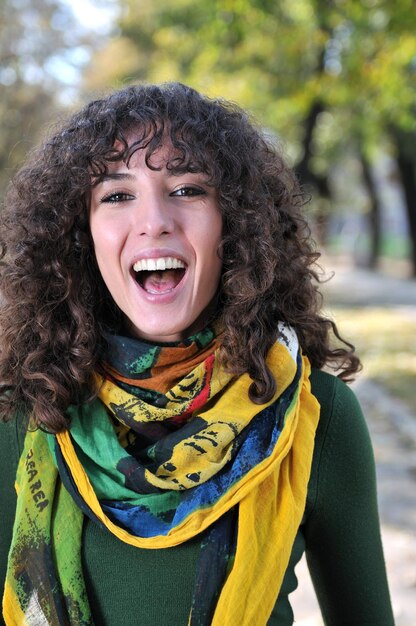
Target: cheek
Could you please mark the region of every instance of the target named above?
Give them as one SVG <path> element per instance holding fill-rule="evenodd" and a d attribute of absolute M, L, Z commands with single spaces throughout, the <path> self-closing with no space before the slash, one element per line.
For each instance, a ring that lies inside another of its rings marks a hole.
<path fill-rule="evenodd" d="M 90 221 L 90 229 L 93 245 L 94 254 L 99 272 L 110 293 L 114 296 L 113 292 L 115 281 L 117 278 L 117 269 L 120 265 L 117 261 L 118 257 L 118 247 L 116 239 L 114 235 L 114 231 L 108 224 L 104 224 L 102 220 L 92 218 Z"/>
<path fill-rule="evenodd" d="M 101 248 L 102 244 L 102 240 L 105 234 L 105 230 L 99 220 L 92 215 L 90 218 L 90 230 L 93 243 L 94 249 L 96 253 Z"/>
<path fill-rule="evenodd" d="M 217 221 L 217 224 L 210 224 L 211 231 L 207 230 L 204 242 L 206 249 L 204 257 L 204 282 L 215 292 L 220 281 L 222 266 L 222 261 L 219 254 L 219 250 L 222 239 L 222 223 Z M 211 232 L 211 237 L 207 234 Z"/>
<path fill-rule="evenodd" d="M 92 218 L 90 221 L 90 229 L 97 261 L 101 258 L 103 262 L 110 257 L 118 254 L 121 248 L 122 238 L 119 225 L 102 220 Z"/>

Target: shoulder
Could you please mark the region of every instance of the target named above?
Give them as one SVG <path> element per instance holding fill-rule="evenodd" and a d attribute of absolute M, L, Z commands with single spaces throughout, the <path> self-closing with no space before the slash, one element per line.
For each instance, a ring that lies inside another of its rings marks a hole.
<path fill-rule="evenodd" d="M 339 378 L 327 372 L 316 369 L 312 369 L 310 380 L 311 384 L 312 392 L 317 399 L 321 406 L 321 417 L 326 418 L 331 417 L 333 413 L 341 411 L 350 415 L 355 413 L 358 417 L 362 416 L 361 408 L 355 394 L 349 385 L 348 385 Z"/>
<path fill-rule="evenodd" d="M 329 433 L 334 437 L 342 437 L 344 442 L 353 440 L 354 445 L 360 446 L 360 442 L 366 443 L 368 439 L 368 429 L 358 400 L 352 388 L 336 376 L 320 370 L 313 369 L 310 377 L 312 393 L 317 399 L 321 407 L 320 418 L 317 434 L 317 444 L 323 444 L 322 438 L 327 438 Z"/>
<path fill-rule="evenodd" d="M 314 453 L 308 496 L 309 506 L 319 498 L 319 494 L 327 493 L 330 488 L 339 489 L 342 484 L 352 494 L 364 493 L 367 484 L 367 494 L 373 491 L 375 483 L 374 456 L 368 428 L 361 407 L 353 390 L 341 380 L 331 374 L 313 369 L 311 376 L 312 391 L 320 404 L 321 408 L 320 419 L 316 433 Z"/>
<path fill-rule="evenodd" d="M 0 422 L 0 498 L 1 523 L 0 544 L 0 594 L 3 586 L 6 572 L 7 558 L 11 540 L 16 504 L 16 495 L 14 486 L 18 462 L 22 451 L 27 421 L 18 418 L 14 418 L 5 423 Z"/>
<path fill-rule="evenodd" d="M 1 478 L 0 499 L 0 506 L 2 511 L 8 510 L 8 507 L 15 497 L 14 490 L 14 485 L 17 467 L 23 448 L 27 424 L 27 419 L 23 419 L 18 417 L 14 417 L 9 422 L 0 422 L 0 474 Z"/>
<path fill-rule="evenodd" d="M 374 458 L 366 423 L 353 389 L 329 373 L 314 371 L 311 378 L 313 392 L 321 405 L 321 416 L 317 432 L 303 528 L 308 563 L 325 622 L 329 624 L 378 624 L 393 625 L 394 621 L 392 615 L 380 537 Z"/>
<path fill-rule="evenodd" d="M 13 417 L 12 419 L 6 422 L 0 422 L 0 467 L 13 466 L 17 469 L 17 464 L 21 454 L 27 425 L 27 419 L 18 417 Z M 2 471 L 0 475 L 5 476 Z"/>

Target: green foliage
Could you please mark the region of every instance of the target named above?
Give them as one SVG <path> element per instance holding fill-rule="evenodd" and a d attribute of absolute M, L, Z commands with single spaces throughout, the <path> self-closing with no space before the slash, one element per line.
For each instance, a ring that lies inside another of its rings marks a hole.
<path fill-rule="evenodd" d="M 78 30 L 72 16 L 70 5 L 57 0 L 0 0 L 0 134 L 1 138 L 0 151 L 0 201 L 7 184 L 16 168 L 21 165 L 28 151 L 37 141 L 42 131 L 50 121 L 56 118 L 57 111 L 62 109 L 62 102 L 59 97 L 67 86 L 67 75 L 70 70 L 70 57 L 74 56 L 85 35 Z"/>
<path fill-rule="evenodd" d="M 110 68 L 106 65 L 111 81 L 145 80 L 149 81 L 182 80 L 209 94 L 231 98 L 255 113 L 264 124 L 294 140 L 299 139 L 299 126 L 316 100 L 323 101 L 325 109 L 331 109 L 352 132 L 358 132 L 370 138 L 379 134 L 380 128 L 391 122 L 410 129 L 414 123 L 412 108 L 415 102 L 416 44 L 416 14 L 412 0 L 398 0 L 393 3 L 383 0 L 294 0 L 287 2 L 256 0 L 213 0 L 207 3 L 190 0 L 161 0 L 151 3 L 140 0 L 120 0 L 124 12 L 120 25 L 120 36 L 129 42 L 135 60 L 125 68 L 125 59 L 114 57 Z M 342 144 L 342 129 L 337 128 L 336 132 Z M 120 72 L 115 71 L 121 60 Z"/>
<path fill-rule="evenodd" d="M 139 81 L 159 82 L 177 80 L 190 84 L 207 95 L 224 97 L 236 102 L 252 113 L 274 136 L 283 137 L 290 161 L 296 166 L 303 183 L 314 193 L 314 218 L 321 226 L 319 232 L 323 243 L 328 213 L 337 205 L 330 196 L 334 193 L 333 166 L 345 162 L 345 157 L 352 154 L 364 155 L 369 163 L 378 151 L 397 148 L 390 138 L 393 128 L 396 136 L 412 141 L 416 130 L 416 13 L 413 0 L 263 0 L 160 0 L 152 3 L 145 0 L 118 0 L 122 10 L 116 37 L 95 58 L 86 80 L 87 88 L 98 89 Z M 367 202 L 360 209 L 355 197 L 352 206 L 355 211 L 374 211 L 374 206 Z M 416 270 L 416 231 L 410 237 L 414 241 Z M 410 216 L 414 209 L 408 206 L 407 211 Z"/>
<path fill-rule="evenodd" d="M 47 91 L 36 85 L 27 86 L 23 81 L 14 82 L 13 88 L 5 89 L 0 100 L 0 131 L 2 139 L 0 147 L 0 199 L 16 168 L 22 164 L 28 152 L 32 147 L 34 142 L 39 135 L 40 130 L 50 119 L 51 112 L 55 110 L 51 95 Z"/>

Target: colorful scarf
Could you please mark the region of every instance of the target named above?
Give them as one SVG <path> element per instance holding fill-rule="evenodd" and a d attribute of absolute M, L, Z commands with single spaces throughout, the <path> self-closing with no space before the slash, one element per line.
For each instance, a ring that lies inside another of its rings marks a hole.
<path fill-rule="evenodd" d="M 247 374 L 235 379 L 220 367 L 217 351 L 219 340 L 209 328 L 176 346 L 154 346 L 125 338 L 109 337 L 111 360 L 95 378 L 100 398 L 94 403 L 70 410 L 71 428 L 53 437 L 41 431 L 28 432 L 17 474 L 18 503 L 3 604 L 6 625 L 88 626 L 93 623 L 82 573 L 81 558 L 81 534 L 83 513 L 127 543 L 143 548 L 163 548 L 174 546 L 204 532 L 189 621 L 190 626 L 260 626 L 267 623 L 278 594 L 305 506 L 319 406 L 310 391 L 308 360 L 301 355 L 296 336 L 290 328 L 279 325 L 279 338 L 266 357 L 277 383 L 277 392 L 269 402 L 258 406 L 247 399 L 251 380 Z"/>

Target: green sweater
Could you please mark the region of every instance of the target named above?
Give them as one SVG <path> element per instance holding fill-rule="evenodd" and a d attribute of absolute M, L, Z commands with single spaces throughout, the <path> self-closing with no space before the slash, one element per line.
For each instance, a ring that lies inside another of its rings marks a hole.
<path fill-rule="evenodd" d="M 276 605 L 268 624 L 279 626 L 292 626 L 294 618 L 288 596 L 297 586 L 294 568 L 305 550 L 309 567 L 325 623 L 330 626 L 394 626 L 380 538 L 373 454 L 365 421 L 353 392 L 337 378 L 315 369 L 312 374 L 312 389 L 321 405 L 321 417 L 317 432 L 305 514 L 293 547 L 291 558 Z M 126 545 L 85 518 L 82 548 L 84 574 L 96 626 L 186 626 L 189 613 L 199 542 L 198 538 L 174 548 L 154 550 L 139 549 Z M 0 496 L 0 588 L 3 588 L 16 500 L 13 487 L 16 468 L 24 436 L 15 420 L 6 424 L 0 424 L 0 473 L 2 485 Z"/>

